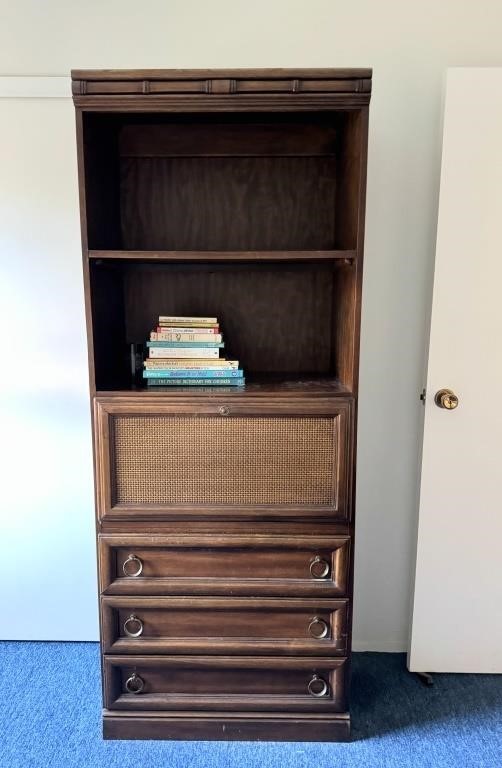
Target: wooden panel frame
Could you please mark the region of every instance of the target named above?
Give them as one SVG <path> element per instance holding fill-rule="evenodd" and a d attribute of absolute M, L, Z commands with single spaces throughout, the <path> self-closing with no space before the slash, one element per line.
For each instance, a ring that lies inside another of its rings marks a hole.
<path fill-rule="evenodd" d="M 239 535 L 223 535 L 216 533 L 188 535 L 146 535 L 124 534 L 98 535 L 98 547 L 100 591 L 103 595 L 218 595 L 230 593 L 236 595 L 342 597 L 348 593 L 350 550 L 351 540 L 349 536 L 321 536 Z M 143 549 L 154 548 L 186 548 L 188 553 L 191 548 L 205 547 L 216 551 L 225 548 L 238 548 L 249 549 L 250 554 L 261 549 L 282 551 L 286 549 L 311 549 L 313 557 L 318 551 L 331 550 L 330 574 L 326 579 L 307 578 L 303 579 L 275 578 L 260 579 L 210 578 L 177 578 L 133 577 L 117 576 L 114 550 L 120 548 Z"/>
<path fill-rule="evenodd" d="M 193 718 L 200 711 L 218 711 L 245 712 L 249 711 L 284 712 L 344 712 L 346 708 L 346 681 L 348 670 L 347 658 L 341 657 L 314 657 L 310 658 L 294 657 L 190 656 L 159 656 L 103 655 L 104 697 L 105 706 L 108 710 L 137 711 L 189 711 Z M 150 694 L 146 692 L 135 695 L 122 692 L 120 669 L 124 667 L 134 669 L 140 677 L 142 670 L 165 668 L 167 677 L 170 669 L 203 669 L 229 671 L 238 680 L 239 670 L 254 670 L 257 676 L 264 676 L 263 688 L 267 688 L 266 671 L 305 671 L 305 695 L 283 695 L 273 690 L 268 694 L 228 694 L 215 692 L 208 695 L 195 695 L 189 691 L 182 694 Z M 316 674 L 328 676 L 329 672 L 329 694 L 319 698 L 310 697 L 306 691 L 310 676 Z"/>
<path fill-rule="evenodd" d="M 197 597 L 124 597 L 101 597 L 101 634 L 104 653 L 147 654 L 173 654 L 180 653 L 256 655 L 265 655 L 269 654 L 318 656 L 345 655 L 347 651 L 347 625 L 348 601 L 343 599 L 253 598 L 223 597 L 219 598 Z M 176 635 L 176 618 L 180 611 L 193 616 L 194 624 L 198 626 L 196 613 L 202 610 L 220 613 L 231 612 L 259 612 L 265 625 L 268 617 L 277 618 L 283 612 L 306 612 L 305 638 L 289 636 L 285 633 L 284 638 L 267 638 L 252 634 L 252 628 L 249 624 L 249 637 L 241 638 L 234 636 L 205 636 L 203 624 L 197 638 Z M 145 632 L 138 638 L 125 637 L 120 631 L 118 615 L 120 609 L 142 618 L 142 611 L 155 610 L 161 612 L 172 626 L 173 637 L 148 637 Z M 308 624 L 318 615 L 328 623 L 328 635 L 324 638 L 316 638 L 308 636 Z"/>
<path fill-rule="evenodd" d="M 140 396 L 132 397 L 96 398 L 94 402 L 94 425 L 96 444 L 96 492 L 98 521 L 115 519 L 127 520 L 226 519 L 232 520 L 309 519 L 347 520 L 351 508 L 350 497 L 352 469 L 351 432 L 351 400 L 320 398 L 257 400 L 244 394 L 227 399 L 223 395 L 220 401 L 209 398 L 165 397 L 145 402 Z M 139 506 L 114 503 L 113 465 L 113 417 L 118 416 L 173 416 L 186 414 L 231 418 L 235 416 L 322 416 L 333 417 L 338 420 L 336 462 L 333 468 L 333 485 L 336 502 L 332 505 L 195 505 L 191 504 L 167 505 L 152 504 Z"/>

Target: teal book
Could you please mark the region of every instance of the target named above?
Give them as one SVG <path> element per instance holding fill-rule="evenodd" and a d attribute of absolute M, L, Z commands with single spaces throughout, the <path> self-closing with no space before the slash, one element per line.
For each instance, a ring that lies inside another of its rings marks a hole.
<path fill-rule="evenodd" d="M 239 377 L 233 378 L 227 377 L 223 377 L 219 378 L 180 378 L 176 379 L 168 378 L 163 378 L 147 379 L 147 386 L 243 386 L 245 382 L 245 377 Z"/>
<path fill-rule="evenodd" d="M 147 341 L 147 347 L 177 348 L 222 348 L 225 346 L 224 342 L 207 342 L 163 341 Z"/>
<path fill-rule="evenodd" d="M 175 369 L 164 369 L 160 368 L 150 369 L 143 370 L 143 378 L 149 379 L 166 378 L 221 378 L 243 378 L 243 369 L 237 369 L 226 368 L 218 369 L 216 366 L 212 368 L 202 369 L 185 369 L 181 368 Z"/>

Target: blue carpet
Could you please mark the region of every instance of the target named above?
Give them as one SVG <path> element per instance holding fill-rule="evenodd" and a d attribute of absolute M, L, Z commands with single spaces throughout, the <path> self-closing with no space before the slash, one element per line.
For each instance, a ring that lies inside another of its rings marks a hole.
<path fill-rule="evenodd" d="M 434 687 L 426 687 L 406 671 L 404 654 L 354 654 L 352 705 L 354 741 L 348 744 L 201 742 L 103 741 L 101 737 L 99 656 L 97 643 L 18 643 L 0 642 L 2 728 L 0 748 L 0 765 L 11 768 L 45 767 L 106 768 L 217 768 L 225 766 L 252 768 L 433 768 L 500 768 L 502 764 L 502 676 L 436 674 Z"/>

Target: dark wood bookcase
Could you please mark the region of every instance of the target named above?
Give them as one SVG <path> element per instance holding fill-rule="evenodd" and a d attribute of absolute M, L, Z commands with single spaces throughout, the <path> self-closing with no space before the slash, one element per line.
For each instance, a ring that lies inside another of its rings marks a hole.
<path fill-rule="evenodd" d="M 351 730 L 348 705 L 352 598 L 355 451 L 370 69 L 308 69 L 304 70 L 196 70 L 72 71 L 76 115 L 82 239 L 95 467 L 105 738 L 344 740 Z M 159 314 L 218 316 L 226 340 L 226 355 L 237 358 L 246 372 L 246 388 L 143 388 L 131 371 L 131 346 L 144 343 Z"/>

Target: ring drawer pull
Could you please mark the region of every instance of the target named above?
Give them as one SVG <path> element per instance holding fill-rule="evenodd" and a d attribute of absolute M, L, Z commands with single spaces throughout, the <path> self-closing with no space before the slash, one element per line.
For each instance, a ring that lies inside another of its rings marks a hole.
<path fill-rule="evenodd" d="M 130 577 L 134 578 L 140 576 L 142 572 L 143 568 L 143 563 L 140 558 L 133 554 L 129 554 L 127 558 L 124 562 L 122 568 L 123 572 L 126 577 Z M 133 572 L 129 571 L 128 567 L 128 563 L 136 563 L 137 565 L 136 570 Z"/>
<path fill-rule="evenodd" d="M 230 411 L 229 407 L 224 405 L 222 405 L 218 407 L 218 413 L 219 411 L 220 415 L 225 415 L 223 416 L 229 415 Z"/>
<path fill-rule="evenodd" d="M 308 628 L 310 635 L 316 639 L 322 639 L 327 637 L 329 629 L 327 622 L 321 618 L 316 616 L 311 621 Z"/>
<path fill-rule="evenodd" d="M 322 579 L 326 578 L 329 574 L 330 570 L 330 566 L 328 562 L 324 559 L 319 556 L 315 556 L 310 563 L 310 570 L 311 576 L 315 579 Z"/>
<path fill-rule="evenodd" d="M 126 635 L 132 638 L 136 638 L 140 637 L 143 632 L 144 627 L 142 622 L 140 618 L 133 614 L 131 614 L 125 621 L 123 627 L 124 631 Z M 134 630 L 127 625 L 133 625 L 136 624 L 138 628 Z"/>
<path fill-rule="evenodd" d="M 310 695 L 317 698 L 326 696 L 328 692 L 329 687 L 325 680 L 317 675 L 314 675 L 308 684 L 308 691 Z"/>
<path fill-rule="evenodd" d="M 135 672 L 125 681 L 125 687 L 128 692 L 134 694 L 139 694 L 143 691 L 144 687 L 144 680 L 139 676 Z"/>

